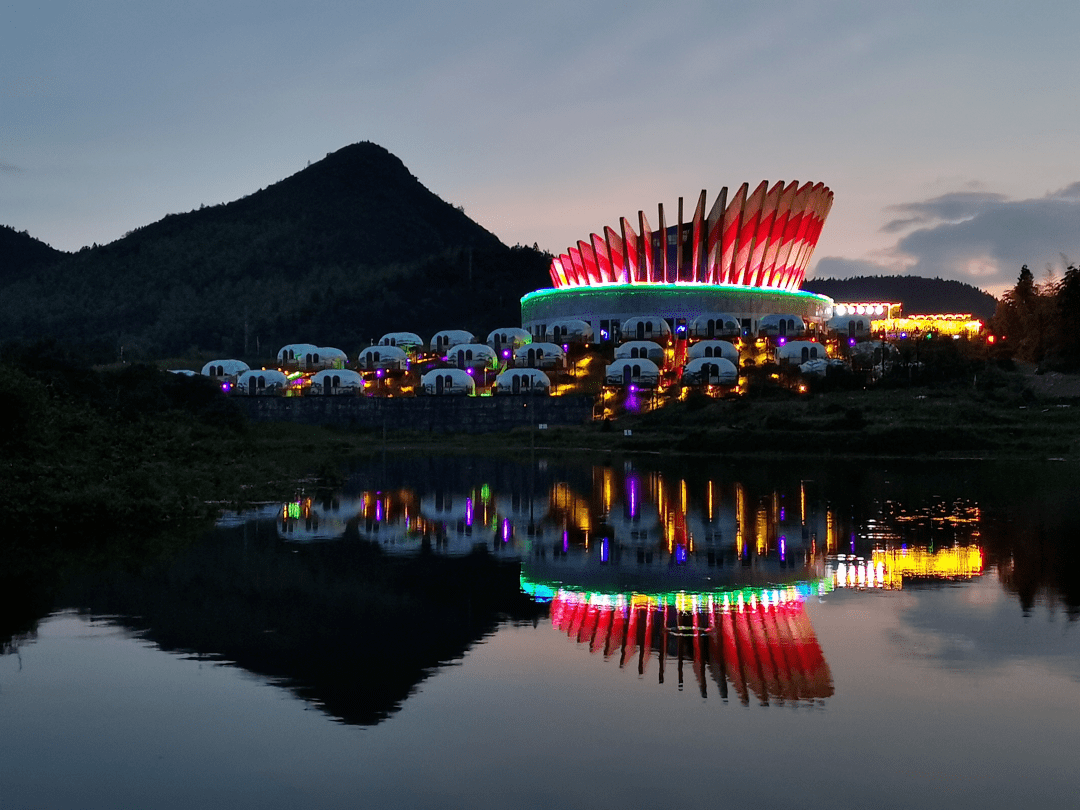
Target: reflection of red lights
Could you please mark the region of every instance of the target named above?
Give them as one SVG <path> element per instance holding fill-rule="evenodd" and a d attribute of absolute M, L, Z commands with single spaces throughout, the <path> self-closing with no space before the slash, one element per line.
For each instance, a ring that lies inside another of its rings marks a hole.
<path fill-rule="evenodd" d="M 639 597 L 609 597 L 561 591 L 552 599 L 551 618 L 554 627 L 608 659 L 618 656 L 620 668 L 632 665 L 636 657 L 638 673 L 644 674 L 655 654 L 661 682 L 669 657 L 677 658 L 680 684 L 684 662 L 690 662 L 702 695 L 707 693 L 707 676 L 712 679 L 725 699 L 731 689 L 745 705 L 753 693 L 762 703 L 819 699 L 833 695 L 831 674 L 801 601 L 739 601 L 729 608 L 717 597 L 685 598 L 681 605 Z"/>

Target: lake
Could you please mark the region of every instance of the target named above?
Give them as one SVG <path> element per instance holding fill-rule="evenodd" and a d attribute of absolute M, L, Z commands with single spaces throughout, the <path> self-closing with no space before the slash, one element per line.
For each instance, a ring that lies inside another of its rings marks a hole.
<path fill-rule="evenodd" d="M 392 455 L 352 469 L 338 491 L 298 491 L 294 499 L 226 513 L 206 535 L 156 539 L 143 550 L 94 544 L 92 553 L 56 552 L 41 566 L 12 550 L 2 562 L 10 570 L 0 637 L 0 808 L 361 807 L 623 808 L 677 804 L 824 807 L 1080 807 L 1080 521 L 1075 504 L 1080 471 L 1066 463 L 719 461 L 684 458 L 550 455 L 537 451 L 512 460 L 480 456 Z"/>

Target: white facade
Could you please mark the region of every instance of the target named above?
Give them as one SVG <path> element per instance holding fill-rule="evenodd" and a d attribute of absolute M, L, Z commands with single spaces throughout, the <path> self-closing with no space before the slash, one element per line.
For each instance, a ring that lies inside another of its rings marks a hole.
<path fill-rule="evenodd" d="M 545 336 L 550 341 L 561 344 L 590 344 L 594 342 L 594 332 L 592 327 L 588 322 L 578 319 L 561 319 L 554 320 L 547 324 Z"/>
<path fill-rule="evenodd" d="M 506 352 L 512 352 L 532 341 L 532 336 L 528 331 L 519 327 L 509 327 L 494 330 L 488 334 L 486 344 L 495 350 L 501 357 L 506 358 L 511 355 Z"/>

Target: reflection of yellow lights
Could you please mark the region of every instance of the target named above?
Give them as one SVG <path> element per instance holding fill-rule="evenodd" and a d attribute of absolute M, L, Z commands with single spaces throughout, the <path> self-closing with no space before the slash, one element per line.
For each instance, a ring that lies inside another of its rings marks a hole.
<path fill-rule="evenodd" d="M 920 548 L 876 550 L 872 553 L 872 560 L 875 565 L 884 564 L 883 580 L 886 587 L 900 588 L 904 578 L 970 578 L 981 574 L 983 570 L 983 552 L 979 546 L 957 546 L 936 551 Z"/>
<path fill-rule="evenodd" d="M 708 521 L 712 522 L 714 518 L 714 482 L 710 479 L 707 485 L 707 509 Z"/>
<path fill-rule="evenodd" d="M 826 510 L 826 553 L 831 554 L 835 553 L 836 547 L 836 542 L 834 520 L 832 509 Z"/>

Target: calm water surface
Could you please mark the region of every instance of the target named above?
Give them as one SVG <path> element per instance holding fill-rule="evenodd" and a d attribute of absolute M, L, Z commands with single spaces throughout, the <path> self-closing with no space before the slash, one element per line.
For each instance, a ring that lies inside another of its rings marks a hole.
<path fill-rule="evenodd" d="M 197 544 L 171 545 L 148 559 L 114 565 L 68 563 L 63 573 L 34 579 L 0 639 L 0 808 L 187 807 L 640 807 L 683 802 L 770 807 L 1080 807 L 1080 605 L 1076 470 L 1066 467 L 964 465 L 806 468 L 607 460 L 580 463 L 536 457 L 510 463 L 478 458 L 399 458 L 355 470 L 340 493 L 299 493 L 295 501 L 223 517 L 219 528 Z M 401 564 L 418 586 L 416 595 L 390 572 Z"/>

